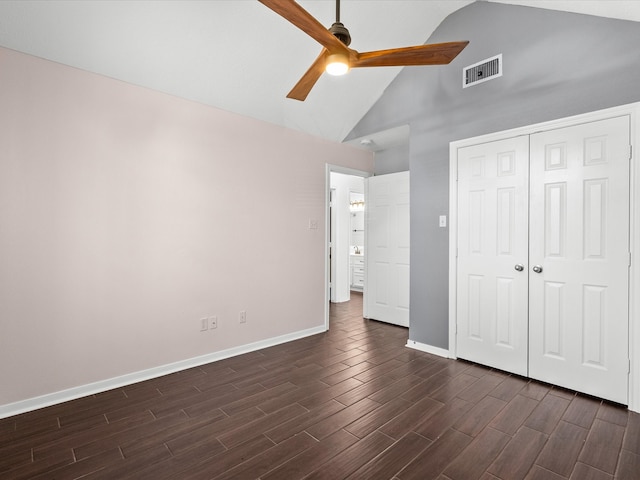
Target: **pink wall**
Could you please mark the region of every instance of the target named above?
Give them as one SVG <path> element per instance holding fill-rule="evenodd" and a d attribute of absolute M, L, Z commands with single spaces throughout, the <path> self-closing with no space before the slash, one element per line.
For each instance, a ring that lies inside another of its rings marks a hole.
<path fill-rule="evenodd" d="M 374 167 L 370 154 L 304 134 L 0 48 L 0 406 L 323 325 L 324 321 L 324 253 L 325 163 L 369 171 Z M 218 330 L 200 333 L 200 317 L 218 315 Z M 238 311 L 247 310 L 247 324 L 238 324 Z M 309 218 L 318 220 L 318 230 L 308 229 Z"/>

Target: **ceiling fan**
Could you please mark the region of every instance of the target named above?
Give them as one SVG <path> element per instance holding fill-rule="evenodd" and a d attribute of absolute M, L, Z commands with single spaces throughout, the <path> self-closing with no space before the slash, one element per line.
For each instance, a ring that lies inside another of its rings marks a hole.
<path fill-rule="evenodd" d="M 324 72 L 336 75 L 344 74 L 351 68 L 385 66 L 441 65 L 450 63 L 466 46 L 470 42 L 462 41 L 423 45 L 359 53 L 355 50 L 348 48 L 351 38 L 348 31 L 340 21 L 340 0 L 336 0 L 336 21 L 328 30 L 309 13 L 293 0 L 258 0 L 263 4 L 309 35 L 324 47 L 316 60 L 288 94 L 287 98 L 304 101 L 314 85 Z"/>

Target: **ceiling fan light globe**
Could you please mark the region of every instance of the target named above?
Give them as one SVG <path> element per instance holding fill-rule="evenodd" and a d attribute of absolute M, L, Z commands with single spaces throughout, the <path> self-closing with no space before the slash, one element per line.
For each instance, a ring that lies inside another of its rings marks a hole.
<path fill-rule="evenodd" d="M 349 69 L 349 65 L 348 58 L 343 54 L 337 53 L 339 54 L 332 54 L 327 57 L 327 61 L 326 63 L 325 70 L 328 74 L 336 76 L 343 75 L 347 73 Z"/>

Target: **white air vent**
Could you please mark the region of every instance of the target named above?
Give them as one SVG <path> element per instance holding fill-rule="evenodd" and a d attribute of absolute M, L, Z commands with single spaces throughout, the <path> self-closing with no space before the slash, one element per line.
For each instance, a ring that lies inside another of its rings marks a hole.
<path fill-rule="evenodd" d="M 502 54 L 498 55 L 469 66 L 463 69 L 463 88 L 464 88 L 474 85 L 502 76 Z"/>

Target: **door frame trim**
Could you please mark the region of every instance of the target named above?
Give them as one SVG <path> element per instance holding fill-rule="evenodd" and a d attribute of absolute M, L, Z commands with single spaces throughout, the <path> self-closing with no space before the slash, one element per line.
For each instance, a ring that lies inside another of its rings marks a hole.
<path fill-rule="evenodd" d="M 450 225 L 449 236 L 449 358 L 457 359 L 456 348 L 456 325 L 457 313 L 456 309 L 457 261 L 457 179 L 458 149 L 469 146 L 557 129 L 626 115 L 630 116 L 630 140 L 633 152 L 640 148 L 640 103 L 625 105 L 516 128 L 451 142 L 449 148 L 450 169 L 449 208 Z M 635 163 L 636 155 L 632 154 L 630 165 L 630 238 L 631 261 L 629 276 L 629 352 L 628 409 L 640 413 L 640 205 L 635 206 L 640 199 L 640 168 Z"/>

